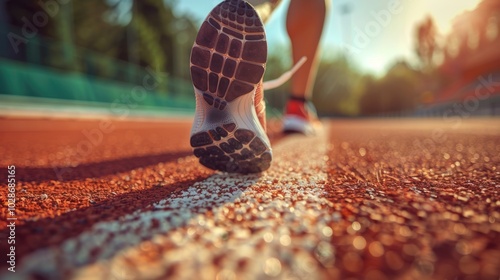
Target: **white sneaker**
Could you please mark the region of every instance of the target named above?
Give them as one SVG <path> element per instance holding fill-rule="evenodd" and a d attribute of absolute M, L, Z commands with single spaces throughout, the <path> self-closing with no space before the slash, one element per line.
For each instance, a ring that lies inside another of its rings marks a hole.
<path fill-rule="evenodd" d="M 316 111 L 313 104 L 303 98 L 290 97 L 287 103 L 283 120 L 283 131 L 286 133 L 300 133 L 306 135 L 314 135 L 322 129 L 322 125 L 318 118 Z"/>
<path fill-rule="evenodd" d="M 196 111 L 191 133 L 190 143 L 201 164 L 211 169 L 229 172 L 246 173 L 255 173 L 267 170 L 270 166 L 272 158 L 271 145 L 265 131 L 265 116 L 262 81 L 267 59 L 267 45 L 265 32 L 262 21 L 252 6 L 243 0 L 226 0 L 213 9 L 201 26 L 192 49 L 190 63 L 192 80 L 196 98 Z"/>

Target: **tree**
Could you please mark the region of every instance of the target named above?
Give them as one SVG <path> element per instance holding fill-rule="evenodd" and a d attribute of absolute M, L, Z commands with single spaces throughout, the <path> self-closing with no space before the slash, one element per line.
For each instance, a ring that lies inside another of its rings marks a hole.
<path fill-rule="evenodd" d="M 69 70 L 83 71 L 90 74 L 108 78 L 117 78 L 114 69 L 122 67 L 117 60 L 126 61 L 141 67 L 150 67 L 156 71 L 167 72 L 172 76 L 177 76 L 185 79 L 189 78 L 188 64 L 189 58 L 189 50 L 196 35 L 197 27 L 189 16 L 178 17 L 173 13 L 172 8 L 176 1 L 172 0 L 88 0 L 82 1 L 70 0 L 58 5 L 57 11 L 49 19 L 47 24 L 37 29 L 36 39 L 44 41 L 41 45 L 47 53 L 43 55 L 48 65 Z M 34 14 L 43 11 L 43 1 L 19 0 L 7 0 L 6 8 L 10 16 L 9 23 L 20 28 L 25 24 L 23 18 L 32 19 Z M 71 52 L 72 59 L 70 63 L 64 62 L 64 44 L 69 44 L 75 50 Z"/>
<path fill-rule="evenodd" d="M 318 71 L 317 77 L 315 83 L 313 95 L 313 101 L 320 115 L 334 115 L 353 116 L 359 114 L 359 99 L 362 92 L 360 82 L 362 77 L 361 73 L 345 55 L 338 55 L 332 58 L 321 60 Z"/>
<path fill-rule="evenodd" d="M 416 32 L 416 52 L 422 63 L 425 68 L 430 68 L 433 64 L 433 59 L 436 52 L 436 42 L 437 30 L 433 18 L 429 16 L 417 25 Z"/>
<path fill-rule="evenodd" d="M 369 76 L 364 78 L 365 90 L 360 103 L 362 115 L 371 115 L 385 113 L 396 113 L 415 109 L 420 102 L 419 83 L 421 79 L 421 74 L 413 69 L 405 61 L 400 61 L 391 67 L 385 76 L 379 79 L 375 79 Z"/>

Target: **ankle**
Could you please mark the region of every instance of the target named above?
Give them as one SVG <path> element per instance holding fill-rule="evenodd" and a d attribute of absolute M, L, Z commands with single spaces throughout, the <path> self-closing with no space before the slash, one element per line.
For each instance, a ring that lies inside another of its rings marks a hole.
<path fill-rule="evenodd" d="M 288 98 L 288 101 L 294 101 L 301 102 L 305 103 L 310 101 L 304 96 L 298 96 L 291 94 L 290 94 Z"/>

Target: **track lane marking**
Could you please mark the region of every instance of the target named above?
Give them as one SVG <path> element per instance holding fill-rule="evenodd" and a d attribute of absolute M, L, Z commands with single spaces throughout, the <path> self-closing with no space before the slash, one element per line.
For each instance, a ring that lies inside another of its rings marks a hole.
<path fill-rule="evenodd" d="M 243 273 L 250 278 L 283 277 L 287 276 L 319 278 L 319 265 L 327 266 L 334 262 L 334 249 L 328 241 L 332 231 L 328 225 L 333 219 L 324 208 L 331 208 L 331 202 L 321 197 L 327 178 L 326 168 L 327 138 L 328 132 L 319 135 L 311 138 L 299 136 L 287 137 L 274 147 L 275 160 L 270 170 L 261 176 L 216 174 L 205 180 L 194 184 L 179 194 L 166 198 L 146 208 L 124 216 L 114 221 L 97 223 L 89 230 L 64 242 L 59 246 L 39 250 L 26 257 L 20 267 L 20 273 L 16 276 L 39 274 L 52 278 L 97 279 L 155 279 L 166 275 L 177 278 L 212 279 L 216 277 L 228 277 Z"/>

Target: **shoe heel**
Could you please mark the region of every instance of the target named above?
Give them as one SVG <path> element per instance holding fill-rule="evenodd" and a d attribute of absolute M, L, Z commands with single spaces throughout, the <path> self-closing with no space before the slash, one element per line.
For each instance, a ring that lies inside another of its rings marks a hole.
<path fill-rule="evenodd" d="M 236 129 L 237 125 L 233 123 L 229 123 L 217 127 L 208 131 L 199 132 L 191 136 L 190 142 L 195 156 L 199 158 L 200 163 L 205 166 L 212 169 L 228 172 L 235 172 L 244 174 L 261 172 L 268 169 L 272 160 L 272 155 L 268 146 L 263 140 L 250 130 L 244 129 Z"/>

